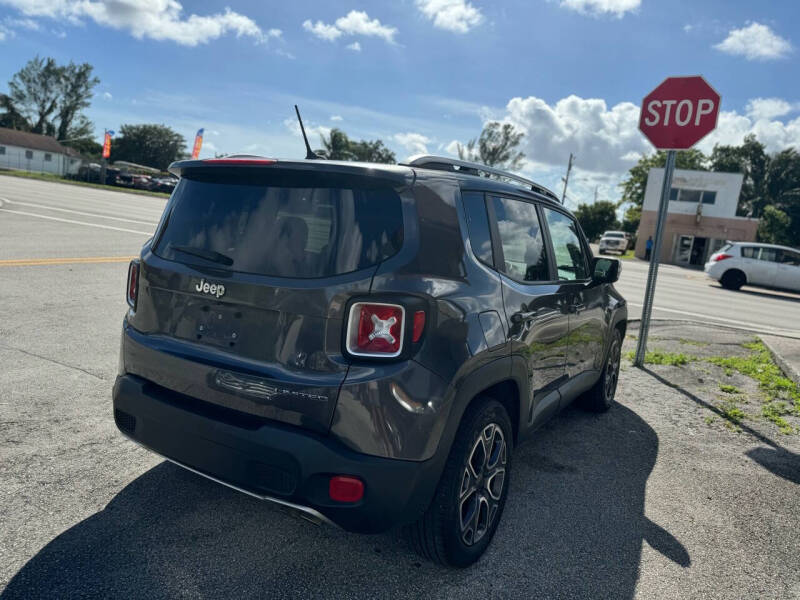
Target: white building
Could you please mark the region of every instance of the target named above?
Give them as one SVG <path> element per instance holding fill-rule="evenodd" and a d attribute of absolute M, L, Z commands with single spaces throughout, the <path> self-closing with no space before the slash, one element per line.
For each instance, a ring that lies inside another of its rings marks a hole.
<path fill-rule="evenodd" d="M 691 266 L 702 266 L 710 255 L 717 250 L 727 241 L 755 241 L 759 220 L 736 216 L 743 178 L 743 174 L 675 169 L 673 176 L 660 259 L 663 262 Z M 652 168 L 649 172 L 635 252 L 637 257 L 645 258 L 647 238 L 654 236 L 661 191 L 664 178 L 664 169 Z"/>
<path fill-rule="evenodd" d="M 77 174 L 81 161 L 80 155 L 73 149 L 61 145 L 55 138 L 12 129 L 0 128 L 0 169 L 9 169 L 30 171 L 55 174 L 60 176 Z"/>

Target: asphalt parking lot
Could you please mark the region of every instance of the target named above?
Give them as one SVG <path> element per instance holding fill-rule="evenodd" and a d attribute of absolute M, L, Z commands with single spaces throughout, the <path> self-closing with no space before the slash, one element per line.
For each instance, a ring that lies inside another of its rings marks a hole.
<path fill-rule="evenodd" d="M 517 450 L 507 511 L 489 552 L 475 567 L 462 571 L 443 570 L 416 557 L 391 534 L 361 537 L 311 523 L 182 470 L 135 446 L 117 433 L 111 416 L 110 395 L 115 372 L 128 256 L 136 254 L 160 217 L 161 199 L 0 177 L 0 300 L 0 536 L 0 594 L 1 598 L 76 597 L 231 597 L 656 598 L 800 598 L 800 556 L 797 551 L 800 502 L 800 435 L 782 435 L 769 423 L 734 431 L 705 421 L 715 415 L 706 383 L 691 381 L 676 367 L 658 365 L 642 371 L 625 365 L 615 408 L 599 417 L 570 408 Z M 704 330 L 660 334 L 698 337 L 722 352 L 752 338 L 748 333 Z M 797 308 L 793 300 L 777 301 L 786 322 Z"/>

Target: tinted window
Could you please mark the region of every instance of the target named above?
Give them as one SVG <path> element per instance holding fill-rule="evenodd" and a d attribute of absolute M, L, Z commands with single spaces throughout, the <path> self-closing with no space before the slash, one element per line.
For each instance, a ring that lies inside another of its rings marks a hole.
<path fill-rule="evenodd" d="M 777 250 L 773 248 L 761 248 L 761 253 L 760 251 L 759 259 L 764 261 L 777 262 Z"/>
<path fill-rule="evenodd" d="M 747 258 L 758 258 L 758 252 L 759 248 L 755 247 L 741 247 L 741 253 L 742 257 Z"/>
<path fill-rule="evenodd" d="M 484 197 L 483 193 L 471 192 L 467 192 L 462 195 L 462 199 L 466 215 L 470 242 L 473 252 L 477 258 L 488 265 L 493 265 L 492 246 L 488 219 Z"/>
<path fill-rule="evenodd" d="M 798 266 L 800 266 L 800 253 L 790 251 L 786 250 L 781 250 L 779 261 L 783 264 Z"/>
<path fill-rule="evenodd" d="M 29 150 L 27 150 L 26 149 L 25 154 L 26 159 L 32 159 L 33 157 L 33 151 Z"/>
<path fill-rule="evenodd" d="M 672 201 L 677 201 L 678 199 L 678 189 L 674 187 L 670 189 L 669 200 Z"/>
<path fill-rule="evenodd" d="M 0 155 L 2 155 L 6 154 L 6 148 L 4 146 L 0 146 Z"/>
<path fill-rule="evenodd" d="M 716 191 L 704 191 L 702 194 L 702 204 L 714 204 L 716 197 Z"/>
<path fill-rule="evenodd" d="M 47 152 L 44 156 L 44 161 L 52 161 L 52 155 L 48 153 Z"/>
<path fill-rule="evenodd" d="M 559 280 L 579 280 L 588 278 L 588 270 L 584 253 L 580 240 L 577 223 L 571 218 L 559 212 L 548 209 L 544 209 L 545 214 L 553 246 Z"/>
<path fill-rule="evenodd" d="M 492 197 L 491 201 L 495 212 L 504 258 L 504 272 L 514 279 L 521 281 L 550 281 L 548 262 L 541 229 L 535 205 L 531 203 L 504 198 Z"/>
<path fill-rule="evenodd" d="M 700 190 L 695 190 L 681 189 L 680 194 L 680 201 L 684 202 L 699 203 L 701 200 L 701 194 L 702 194 Z"/>
<path fill-rule="evenodd" d="M 164 258 L 189 263 L 210 264 L 235 271 L 277 276 L 311 278 L 345 273 L 375 265 L 398 251 L 402 242 L 402 216 L 400 199 L 393 190 L 328 187 L 273 186 L 266 183 L 239 184 L 198 181 L 183 178 L 174 192 L 166 227 L 153 252 Z"/>

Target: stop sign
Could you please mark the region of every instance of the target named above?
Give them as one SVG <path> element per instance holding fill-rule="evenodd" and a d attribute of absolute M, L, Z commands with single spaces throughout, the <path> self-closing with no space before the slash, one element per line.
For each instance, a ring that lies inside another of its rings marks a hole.
<path fill-rule="evenodd" d="M 702 76 L 672 77 L 666 79 L 643 99 L 640 117 L 639 128 L 657 149 L 670 150 L 683 150 L 691 147 L 716 128 L 720 104 L 720 96 L 705 80 Z"/>

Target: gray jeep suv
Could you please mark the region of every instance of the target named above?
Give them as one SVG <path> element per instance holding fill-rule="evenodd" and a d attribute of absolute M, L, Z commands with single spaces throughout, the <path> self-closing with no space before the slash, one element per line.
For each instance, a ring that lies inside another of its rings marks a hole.
<path fill-rule="evenodd" d="M 255 157 L 180 161 L 169 169 L 180 178 L 154 236 L 130 265 L 119 371 L 113 390 L 114 421 L 124 435 L 183 467 L 251 495 L 297 509 L 314 520 L 331 522 L 353 532 L 376 532 L 399 526 L 416 550 L 433 561 L 460 567 L 476 561 L 491 541 L 506 502 L 515 445 L 575 398 L 592 411 L 606 410 L 613 403 L 627 318 L 626 303 L 614 288 L 620 262 L 593 256 L 577 221 L 548 190 L 532 182 L 476 164 L 427 155 L 398 166 L 315 160 L 277 160 Z"/>

